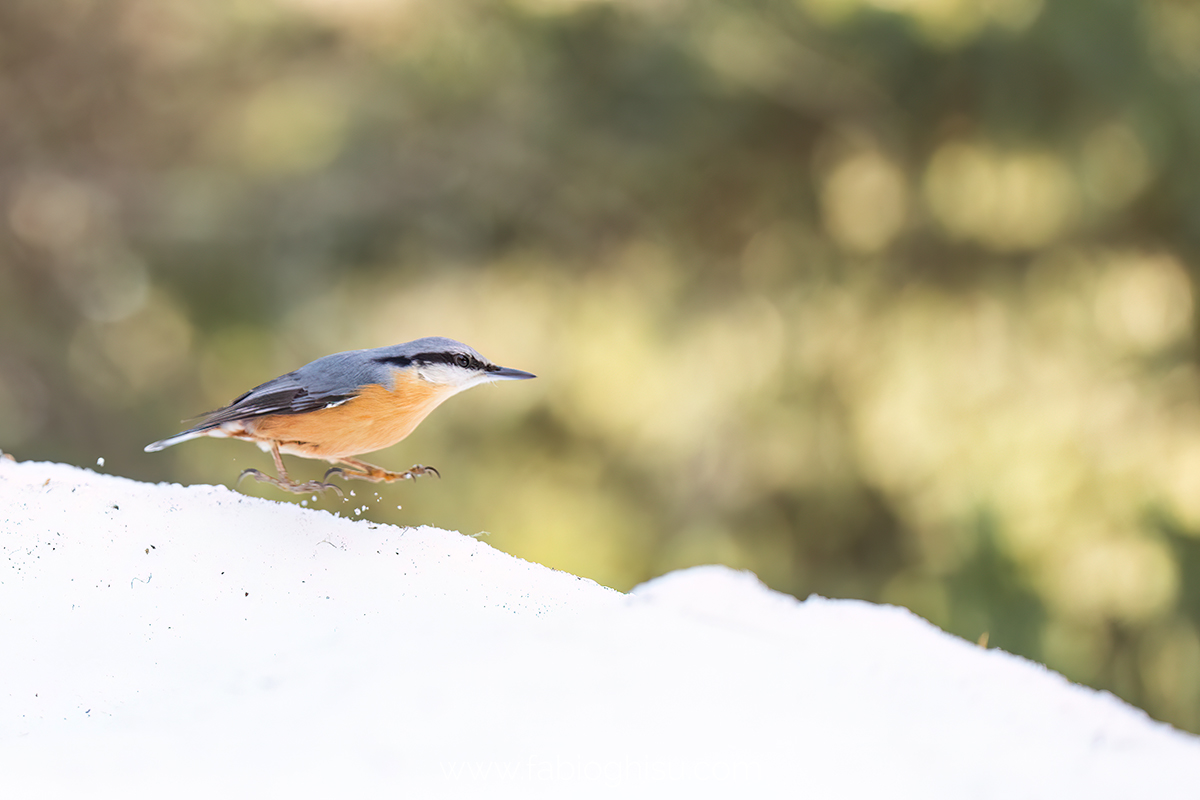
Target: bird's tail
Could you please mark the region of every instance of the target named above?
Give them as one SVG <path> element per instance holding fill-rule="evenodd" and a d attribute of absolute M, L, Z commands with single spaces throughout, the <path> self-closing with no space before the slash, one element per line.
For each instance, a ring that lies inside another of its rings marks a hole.
<path fill-rule="evenodd" d="M 149 444 L 144 449 L 145 452 L 156 452 L 176 444 L 206 435 L 206 431 L 192 429 L 178 434 L 172 437 Z"/>

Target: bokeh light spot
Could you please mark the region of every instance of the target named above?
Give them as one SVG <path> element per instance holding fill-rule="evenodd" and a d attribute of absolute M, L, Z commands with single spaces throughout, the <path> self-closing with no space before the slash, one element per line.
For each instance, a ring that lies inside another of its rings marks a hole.
<path fill-rule="evenodd" d="M 907 187 L 902 173 L 891 161 L 873 150 L 855 154 L 836 165 L 822 187 L 822 207 L 825 227 L 834 240 L 849 251 L 866 254 L 875 253 L 886 247 L 901 230 L 907 211 Z"/>
<path fill-rule="evenodd" d="M 938 149 L 929 165 L 925 182 L 925 196 L 935 217 L 951 235 L 964 239 L 970 239 L 1000 251 L 1020 250 L 1045 246 L 1064 233 L 1075 219 L 1078 204 L 1077 189 L 1067 168 L 1060 159 L 1045 153 L 1001 153 L 985 145 L 967 142 L 951 142 Z"/>
<path fill-rule="evenodd" d="M 1145 188 L 1151 177 L 1151 166 L 1148 154 L 1139 140 L 1127 126 L 1115 122 L 1096 129 L 1085 140 L 1082 153 L 1083 185 L 1090 199 L 1106 210 L 1118 209 L 1130 202 Z"/>
<path fill-rule="evenodd" d="M 1189 278 L 1178 261 L 1169 254 L 1132 254 L 1112 259 L 1101 276 L 1095 303 L 1096 326 L 1118 347 L 1139 351 L 1150 351 L 1167 346 L 1191 334 L 1193 303 Z"/>
<path fill-rule="evenodd" d="M 326 165 L 336 156 L 342 146 L 346 122 L 344 100 L 332 88 L 311 80 L 271 85 L 249 99 L 242 109 L 237 132 L 237 148 L 243 164 L 252 171 L 270 174 L 284 174 L 309 172 Z"/>

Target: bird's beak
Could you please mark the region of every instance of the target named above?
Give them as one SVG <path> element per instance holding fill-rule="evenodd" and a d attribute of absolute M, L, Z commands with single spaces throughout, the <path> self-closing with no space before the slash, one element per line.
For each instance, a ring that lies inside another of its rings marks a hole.
<path fill-rule="evenodd" d="M 504 367 L 500 367 L 488 371 L 488 376 L 494 380 L 522 380 L 536 378 L 534 374 L 516 369 Z"/>

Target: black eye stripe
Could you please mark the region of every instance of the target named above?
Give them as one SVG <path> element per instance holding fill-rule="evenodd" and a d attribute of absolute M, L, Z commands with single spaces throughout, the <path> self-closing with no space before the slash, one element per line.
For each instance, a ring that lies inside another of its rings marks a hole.
<path fill-rule="evenodd" d="M 461 353 L 445 352 L 428 352 L 409 356 L 396 356 L 384 357 L 376 359 L 379 363 L 386 363 L 399 368 L 407 367 L 414 363 L 423 364 L 431 364 L 438 363 L 463 367 L 464 365 L 457 363 L 459 358 L 465 358 L 467 362 L 465 368 L 480 370 L 487 370 L 489 366 L 469 355 Z"/>

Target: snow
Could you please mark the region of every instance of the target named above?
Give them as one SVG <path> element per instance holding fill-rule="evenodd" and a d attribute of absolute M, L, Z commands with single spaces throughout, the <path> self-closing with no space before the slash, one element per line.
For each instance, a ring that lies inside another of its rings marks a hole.
<path fill-rule="evenodd" d="M 903 609 L 815 597 L 802 602 L 764 588 L 753 575 L 714 566 L 669 573 L 626 594 L 501 553 L 471 537 L 430 527 L 398 528 L 240 495 L 223 487 L 144 484 L 62 465 L 0 461 L 0 536 L 5 562 L 0 573 L 0 797 L 72 797 L 554 797 L 787 795 L 819 798 L 1196 797 L 1200 792 L 1200 740 L 1154 721 L 1110 695 L 1071 684 L 1038 664 L 951 637 Z"/>

